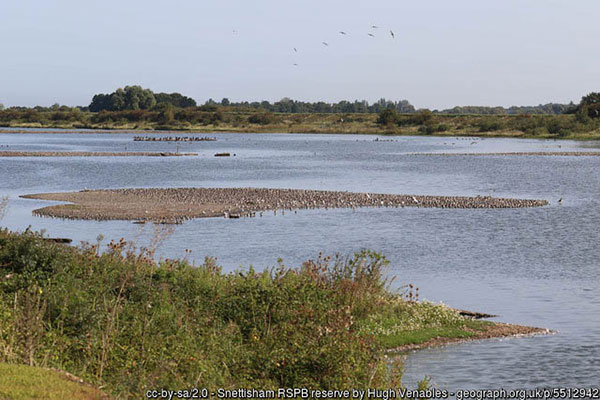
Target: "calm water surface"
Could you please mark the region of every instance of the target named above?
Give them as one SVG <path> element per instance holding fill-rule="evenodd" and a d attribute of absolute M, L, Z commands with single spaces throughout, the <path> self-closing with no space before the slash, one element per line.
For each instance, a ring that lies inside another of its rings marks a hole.
<path fill-rule="evenodd" d="M 161 245 L 161 257 L 181 257 L 188 248 L 198 262 L 205 256 L 214 256 L 228 270 L 252 265 L 258 268 L 275 265 L 278 256 L 288 265 L 296 265 L 322 251 L 348 253 L 365 248 L 381 251 L 389 258 L 396 285 L 412 283 L 419 287 L 422 297 L 457 307 L 499 314 L 498 320 L 556 329 L 557 335 L 466 343 L 415 352 L 407 355 L 405 381 L 410 384 L 428 375 L 434 385 L 452 390 L 468 388 L 531 388 L 543 386 L 597 386 L 600 381 L 600 230 L 600 157 L 422 156 L 414 152 L 598 151 L 599 142 L 403 137 L 390 142 L 374 141 L 375 136 L 349 135 L 249 134 L 214 134 L 216 142 L 171 143 L 167 142 L 133 142 L 133 134 L 90 133 L 89 134 L 0 134 L 0 150 L 93 151 L 180 151 L 200 153 L 197 157 L 165 158 L 144 157 L 0 158 L 0 195 L 10 195 L 9 211 L 2 223 L 12 229 L 45 229 L 49 235 L 93 242 L 100 233 L 108 239 L 124 237 L 145 244 L 152 235 L 152 229 L 123 221 L 62 221 L 31 216 L 31 211 L 52 202 L 18 199 L 20 194 L 88 189 L 132 187 L 269 187 L 338 190 L 407 194 L 482 195 L 547 199 L 552 205 L 534 209 L 482 210 L 398 209 L 311 210 L 235 220 L 217 218 L 189 221 L 176 227 L 174 233 Z M 228 158 L 214 158 L 214 153 L 227 151 L 237 156 Z"/>

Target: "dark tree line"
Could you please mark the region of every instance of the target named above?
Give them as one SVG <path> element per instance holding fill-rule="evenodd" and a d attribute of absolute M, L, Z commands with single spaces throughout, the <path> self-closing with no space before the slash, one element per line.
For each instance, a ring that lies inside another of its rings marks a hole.
<path fill-rule="evenodd" d="M 344 100 L 336 103 L 329 103 L 321 101 L 317 102 L 307 102 L 299 101 L 288 98 L 284 98 L 279 101 L 272 103 L 268 101 L 256 102 L 230 102 L 226 97 L 219 102 L 210 99 L 204 104 L 207 106 L 224 106 L 244 110 L 261 110 L 278 113 L 378 113 L 388 108 L 393 109 L 400 113 L 410 113 L 415 112 L 415 107 L 406 100 L 397 101 L 393 101 L 382 99 L 372 104 L 365 100 L 360 101 L 356 100 L 352 102 Z"/>
<path fill-rule="evenodd" d="M 436 112 L 441 114 L 480 115 L 517 115 L 528 114 L 533 115 L 537 114 L 552 115 L 564 114 L 578 107 L 572 102 L 568 104 L 551 103 L 535 106 L 512 106 L 508 108 L 499 106 L 495 107 L 479 106 L 459 106 L 449 109 L 442 110 Z"/>

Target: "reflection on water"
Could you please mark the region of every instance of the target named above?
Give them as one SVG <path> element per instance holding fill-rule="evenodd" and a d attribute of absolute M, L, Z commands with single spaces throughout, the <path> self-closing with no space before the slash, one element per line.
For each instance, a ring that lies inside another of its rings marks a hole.
<path fill-rule="evenodd" d="M 597 142 L 538 141 L 534 140 L 400 137 L 391 142 L 375 142 L 373 136 L 351 135 L 251 134 L 215 134 L 217 142 L 133 142 L 133 134 L 81 134 L 0 134 L 1 150 L 104 151 L 180 151 L 200 153 L 199 157 L 163 158 L 0 158 L 0 194 L 10 195 L 10 209 L 2 223 L 13 229 L 44 229 L 51 235 L 93 242 L 100 233 L 109 238 L 125 237 L 141 244 L 149 242 L 153 229 L 123 221 L 65 221 L 33 217 L 32 210 L 52 203 L 18 198 L 21 194 L 43 192 L 126 187 L 270 187 L 362 191 L 405 194 L 480 195 L 547 199 L 552 205 L 543 208 L 504 210 L 384 209 L 334 210 L 311 210 L 235 220 L 217 218 L 193 220 L 178 226 L 159 251 L 162 257 L 182 257 L 189 248 L 198 263 L 205 256 L 215 256 L 227 270 L 252 265 L 258 268 L 274 265 L 279 256 L 290 266 L 317 255 L 318 251 L 348 253 L 365 247 L 381 251 L 391 260 L 390 274 L 396 275 L 396 284 L 415 283 L 424 297 L 459 307 L 498 314 L 503 321 L 539 326 L 557 330 L 559 334 L 543 337 L 483 341 L 412 352 L 407 358 L 405 379 L 410 383 L 429 375 L 435 385 L 448 389 L 596 385 L 600 378 L 600 317 L 598 225 L 599 219 L 600 157 L 434 157 L 407 155 L 416 152 L 594 151 L 599 147 Z M 216 152 L 236 153 L 234 158 L 214 158 Z"/>

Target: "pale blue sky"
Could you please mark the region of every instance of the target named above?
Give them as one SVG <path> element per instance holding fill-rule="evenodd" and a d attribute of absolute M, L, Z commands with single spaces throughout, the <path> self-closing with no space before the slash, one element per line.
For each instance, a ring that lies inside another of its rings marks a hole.
<path fill-rule="evenodd" d="M 239 100 L 278 100 L 285 96 L 301 100 L 337 101 L 343 99 L 407 99 L 417 107 L 444 108 L 456 105 L 533 105 L 541 103 L 577 101 L 587 92 L 600 90 L 600 0 L 378 0 L 366 1 L 338 0 L 223 0 L 219 1 L 189 0 L 162 1 L 1 0 L 0 5 L 0 103 L 7 105 L 87 105 L 94 93 L 107 92 L 128 84 L 139 84 L 155 91 L 180 92 L 202 102 L 209 98 Z M 389 29 L 394 31 L 396 38 L 389 36 Z"/>

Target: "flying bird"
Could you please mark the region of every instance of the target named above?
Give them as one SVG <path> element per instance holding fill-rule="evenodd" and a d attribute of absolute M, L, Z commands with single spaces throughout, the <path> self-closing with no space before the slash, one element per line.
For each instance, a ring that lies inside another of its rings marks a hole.
<path fill-rule="evenodd" d="M 326 42 L 322 42 L 323 45 L 328 46 L 330 45 Z"/>
<path fill-rule="evenodd" d="M 347 35 L 347 33 L 343 31 L 338 32 L 343 35 Z"/>
<path fill-rule="evenodd" d="M 374 29 L 378 29 L 379 27 L 375 25 L 372 25 L 371 28 Z"/>
<path fill-rule="evenodd" d="M 369 36 L 371 37 L 375 37 L 372 33 L 368 33 Z"/>
<path fill-rule="evenodd" d="M 298 64 L 296 63 L 292 64 L 295 66 L 298 66 Z"/>
<path fill-rule="evenodd" d="M 391 30 L 390 29 L 390 34 L 392 38 L 395 38 L 394 32 Z"/>
<path fill-rule="evenodd" d="M 293 50 L 296 52 L 297 52 L 297 50 L 294 46 Z"/>

